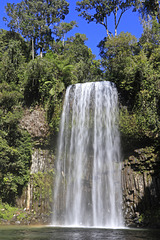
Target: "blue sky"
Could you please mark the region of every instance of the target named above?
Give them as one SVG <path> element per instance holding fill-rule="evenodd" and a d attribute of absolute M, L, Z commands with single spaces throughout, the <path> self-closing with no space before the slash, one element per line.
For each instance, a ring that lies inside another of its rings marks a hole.
<path fill-rule="evenodd" d="M 70 22 L 71 20 L 75 20 L 78 24 L 78 28 L 73 29 L 68 35 L 68 37 L 75 34 L 77 32 L 81 33 L 86 34 L 88 40 L 85 44 L 92 50 L 93 54 L 95 54 L 97 58 L 99 58 L 98 53 L 99 55 L 99 50 L 97 47 L 98 43 L 106 36 L 106 31 L 104 27 L 98 24 L 94 23 L 87 24 L 87 23 L 83 18 L 78 16 L 78 12 L 75 9 L 76 4 L 76 0 L 67 0 L 67 1 L 70 5 L 70 12 L 67 16 L 65 20 L 66 22 Z M 127 10 L 122 17 L 118 30 L 118 34 L 122 31 L 127 32 L 129 32 L 134 35 L 138 38 L 141 36 L 143 30 L 139 20 L 138 12 L 134 13 L 130 10 Z M 17 3 L 21 1 L 22 0 L 0 0 L 0 10 L 1 14 L 0 19 L 0 28 L 6 29 L 7 31 L 7 28 L 5 24 L 2 19 L 6 16 L 4 7 L 6 6 L 7 2 L 13 3 Z M 108 23 L 111 30 L 113 30 L 113 16 L 111 16 Z"/>

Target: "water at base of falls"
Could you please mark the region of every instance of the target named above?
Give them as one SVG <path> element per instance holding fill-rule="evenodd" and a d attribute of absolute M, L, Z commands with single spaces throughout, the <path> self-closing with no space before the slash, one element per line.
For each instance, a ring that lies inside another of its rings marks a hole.
<path fill-rule="evenodd" d="M 108 227 L 118 227 L 123 226 L 122 205 L 121 178 L 120 145 L 120 140 L 117 121 L 118 113 L 118 100 L 117 91 L 113 83 L 107 82 L 96 82 L 92 83 L 76 84 L 68 87 L 66 93 L 62 115 L 59 137 L 57 162 L 56 171 L 56 177 L 54 187 L 53 225 L 75 226 Z"/>

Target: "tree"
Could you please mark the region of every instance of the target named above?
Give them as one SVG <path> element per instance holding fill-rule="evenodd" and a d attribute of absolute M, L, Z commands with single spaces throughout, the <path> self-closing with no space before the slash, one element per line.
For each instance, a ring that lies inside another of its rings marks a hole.
<path fill-rule="evenodd" d="M 87 39 L 85 34 L 80 34 L 78 33 L 74 35 L 76 36 L 67 39 L 64 50 L 64 56 L 69 59 L 70 65 L 71 63 L 74 67 L 72 71 L 73 73 L 74 79 L 72 80 L 72 84 L 78 82 L 83 82 L 98 81 L 100 80 L 102 76 L 102 72 L 100 69 L 100 62 L 99 60 L 95 60 L 95 55 L 93 55 L 91 49 L 90 49 L 84 44 Z"/>
<path fill-rule="evenodd" d="M 119 91 L 124 102 L 128 103 L 131 106 L 133 106 L 134 100 L 136 95 L 139 88 L 139 79 L 135 79 L 136 64 L 134 60 L 135 51 L 137 51 L 137 42 L 136 38 L 129 33 L 123 33 L 123 32 L 118 35 L 110 39 L 108 38 L 105 42 L 101 41 L 103 42 L 102 50 L 100 47 L 101 53 L 102 58 L 103 56 L 102 63 L 105 70 L 105 74 L 107 79 L 115 83 Z"/>
<path fill-rule="evenodd" d="M 9 31 L 3 30 L 1 28 L 0 33 L 0 83 L 4 82 L 11 83 L 12 83 L 12 87 L 14 85 L 22 84 L 22 80 L 20 76 L 24 69 L 25 65 L 29 58 L 29 48 L 28 43 L 24 40 L 20 34 L 13 31 Z"/>
<path fill-rule="evenodd" d="M 4 82 L 0 84 L 0 195 L 2 200 L 14 204 L 16 196 L 21 194 L 23 186 L 28 182 L 29 176 L 29 171 L 31 160 L 31 149 L 32 149 L 30 136 L 27 132 L 20 129 L 19 125 L 19 121 L 22 115 L 22 109 L 19 102 L 21 102 L 23 97 L 20 91 L 14 89 L 12 84 Z"/>
<path fill-rule="evenodd" d="M 105 42 L 103 40 L 100 50 L 103 58 L 102 61 L 105 72 L 106 79 L 115 83 L 118 89 L 121 104 L 120 115 L 120 129 L 122 134 L 126 139 L 130 138 L 137 141 L 142 140 L 149 142 L 153 141 L 154 142 L 158 141 L 160 125 L 160 113 L 159 109 L 160 97 L 160 45 L 159 31 L 160 31 L 159 25 L 156 20 L 153 20 L 149 31 L 144 30 L 144 32 L 138 43 L 136 38 L 129 33 L 121 33 L 117 36 L 111 38 L 107 38 Z"/>
<path fill-rule="evenodd" d="M 146 0 L 144 1 L 140 0 L 135 1 L 138 3 L 136 4 L 139 11 L 142 16 L 142 18 L 148 18 L 148 15 L 152 16 L 150 17 L 156 16 L 159 23 L 160 23 L 160 6 L 159 1 L 155 0 Z"/>
<path fill-rule="evenodd" d="M 153 19 L 147 22 L 145 20 L 143 23 L 143 32 L 141 37 L 139 41 L 139 44 L 144 47 L 143 48 L 148 58 L 152 55 L 152 53 L 157 51 L 157 55 L 159 53 L 158 49 L 160 46 L 160 24 L 157 22 L 156 17 L 153 17 Z M 156 60 L 155 63 L 156 65 Z"/>
<path fill-rule="evenodd" d="M 64 42 L 66 34 L 70 31 L 75 27 L 77 27 L 77 25 L 76 21 L 71 21 L 70 23 L 62 22 L 60 23 L 56 26 L 54 28 L 55 32 L 54 30 L 55 35 L 60 39 L 58 40 L 62 39 L 63 46 L 64 48 Z"/>
<path fill-rule="evenodd" d="M 134 5 L 134 1 L 130 0 L 131 1 L 125 0 L 111 0 L 113 1 L 107 0 L 81 0 L 83 1 L 79 1 L 75 4 L 77 4 L 76 10 L 80 13 L 79 16 L 81 16 L 89 23 L 94 21 L 95 22 L 100 24 L 104 26 L 107 32 L 107 34 L 108 38 L 112 34 L 108 27 L 108 19 L 113 12 L 114 18 L 114 25 L 115 29 L 114 33 L 116 37 L 117 33 L 117 29 L 120 22 L 122 16 L 130 7 Z"/>
<path fill-rule="evenodd" d="M 8 26 L 12 30 L 17 31 L 23 35 L 26 38 L 32 42 L 32 59 L 34 59 L 34 52 L 36 48 L 40 49 L 40 55 L 42 58 L 42 53 L 44 49 L 49 42 L 52 37 L 53 30 L 52 29 L 55 24 L 60 22 L 60 20 L 64 20 L 69 11 L 68 8 L 69 4 L 64 0 L 22 0 L 21 2 L 16 4 L 10 4 L 9 2 L 5 8 L 10 20 L 4 19 L 8 22 Z"/>

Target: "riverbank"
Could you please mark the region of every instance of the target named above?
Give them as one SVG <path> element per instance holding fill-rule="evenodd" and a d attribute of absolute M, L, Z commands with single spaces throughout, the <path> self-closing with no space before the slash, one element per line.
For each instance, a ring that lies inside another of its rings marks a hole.
<path fill-rule="evenodd" d="M 50 224 L 51 220 L 51 214 L 37 213 L 34 211 L 27 211 L 27 209 L 21 209 L 9 206 L 8 204 L 1 204 L 0 213 L 0 225 L 38 225 L 46 225 Z"/>

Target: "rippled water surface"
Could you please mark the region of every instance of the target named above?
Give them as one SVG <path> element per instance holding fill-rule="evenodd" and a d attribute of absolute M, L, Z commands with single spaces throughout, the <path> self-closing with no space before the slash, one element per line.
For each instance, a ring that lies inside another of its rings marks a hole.
<path fill-rule="evenodd" d="M 23 227 L 19 226 L 21 227 L 0 227 L 0 240 L 92 240 L 96 239 L 101 240 L 101 239 L 120 240 L 143 240 L 141 239 L 150 240 L 154 239 L 159 240 L 160 238 L 160 230 L 156 230 L 134 229 L 104 229 L 82 228 L 65 228 L 43 227 Z"/>

